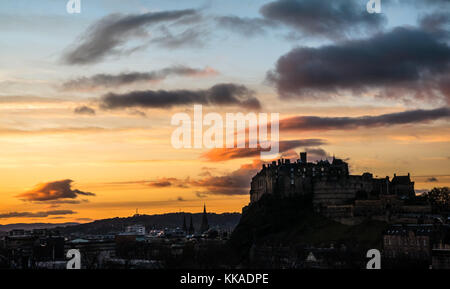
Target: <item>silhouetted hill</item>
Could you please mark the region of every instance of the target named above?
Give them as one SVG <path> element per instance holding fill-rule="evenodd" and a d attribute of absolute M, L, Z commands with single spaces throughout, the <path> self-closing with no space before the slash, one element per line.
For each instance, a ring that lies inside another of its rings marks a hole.
<path fill-rule="evenodd" d="M 93 222 L 60 228 L 58 228 L 62 234 L 80 233 L 83 234 L 104 234 L 122 232 L 125 230 L 126 226 L 137 224 L 145 225 L 146 230 L 182 227 L 183 223 L 183 218 L 185 215 L 187 227 L 189 226 L 190 218 L 192 215 L 194 228 L 198 230 L 201 224 L 202 213 L 197 213 L 193 214 L 189 213 L 166 213 L 168 214 L 150 215 L 142 215 L 130 217 L 120 218 L 119 217 L 108 219 L 97 220 Z M 232 230 L 238 223 L 241 216 L 241 213 L 221 213 L 223 214 L 208 213 L 207 216 L 210 227 L 218 226 L 224 228 Z"/>
<path fill-rule="evenodd" d="M 338 244 L 344 244 L 349 248 L 357 248 L 364 250 L 367 248 L 381 248 L 382 236 L 382 231 L 386 229 L 387 224 L 379 221 L 367 221 L 361 224 L 352 226 L 344 225 L 334 221 L 314 212 L 313 209 L 311 199 L 299 197 L 295 197 L 282 199 L 278 199 L 271 196 L 264 196 L 260 201 L 255 204 L 250 205 L 243 214 L 239 223 L 233 232 L 230 239 L 230 245 L 238 251 L 239 254 L 245 259 L 252 244 L 269 244 L 276 245 L 281 244 L 285 246 L 317 246 L 315 247 L 327 246 L 331 243 Z"/>
<path fill-rule="evenodd" d="M 16 229 L 32 230 L 33 229 L 49 229 L 57 227 L 78 225 L 80 223 L 72 222 L 68 222 L 64 223 L 18 223 L 14 224 L 0 225 L 0 231 L 8 231 Z"/>

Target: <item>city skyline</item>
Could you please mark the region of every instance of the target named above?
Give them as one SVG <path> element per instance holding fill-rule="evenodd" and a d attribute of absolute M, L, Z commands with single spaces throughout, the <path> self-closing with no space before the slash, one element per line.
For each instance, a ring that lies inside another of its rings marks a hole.
<path fill-rule="evenodd" d="M 257 150 L 226 148 L 176 149 L 171 146 L 172 116 L 177 113 L 193 114 L 195 104 L 203 104 L 204 113 L 280 113 L 280 157 L 295 160 L 301 151 L 308 151 L 309 162 L 336 157 L 347 160 L 351 174 L 370 172 L 379 177 L 410 174 L 417 192 L 450 185 L 450 107 L 449 79 L 450 75 L 449 16 L 445 1 L 382 1 L 382 14 L 368 14 L 365 1 L 238 1 L 126 1 L 83 1 L 81 14 L 67 14 L 65 1 L 17 1 L 0 2 L 0 30 L 3 36 L 0 66 L 0 224 L 44 222 L 88 222 L 96 219 L 130 216 L 137 207 L 142 214 L 177 212 L 201 212 L 205 202 L 209 212 L 238 212 L 249 203 L 250 180 L 263 167 Z"/>

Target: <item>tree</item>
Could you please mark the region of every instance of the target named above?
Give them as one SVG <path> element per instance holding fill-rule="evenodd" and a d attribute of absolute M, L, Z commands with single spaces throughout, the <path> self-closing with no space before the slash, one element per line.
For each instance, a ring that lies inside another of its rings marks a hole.
<path fill-rule="evenodd" d="M 442 187 L 438 188 L 434 188 L 430 191 L 424 194 L 425 197 L 429 202 L 434 210 L 440 212 L 450 211 L 450 191 L 449 187 Z"/>

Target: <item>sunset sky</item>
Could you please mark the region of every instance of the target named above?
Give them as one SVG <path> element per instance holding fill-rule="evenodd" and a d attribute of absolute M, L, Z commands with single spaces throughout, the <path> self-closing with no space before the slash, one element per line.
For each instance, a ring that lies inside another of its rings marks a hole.
<path fill-rule="evenodd" d="M 450 184 L 450 3 L 443 0 L 382 0 L 382 14 L 368 14 L 365 0 L 268 0 L 184 0 L 81 0 L 81 14 L 67 14 L 65 0 L 2 0 L 0 6 L 0 224 L 43 222 L 84 222 L 103 218 L 131 216 L 137 207 L 142 214 L 174 212 L 201 212 L 204 202 L 210 212 L 238 212 L 248 203 L 250 179 L 262 166 L 261 158 L 245 149 L 174 149 L 171 143 L 173 115 L 182 111 L 192 115 L 194 104 L 202 103 L 204 112 L 231 113 L 263 112 L 280 114 L 280 143 L 282 156 L 294 159 L 300 151 L 309 151 L 309 161 L 338 157 L 348 161 L 352 175 L 369 171 L 380 177 L 410 173 L 417 192 Z"/>

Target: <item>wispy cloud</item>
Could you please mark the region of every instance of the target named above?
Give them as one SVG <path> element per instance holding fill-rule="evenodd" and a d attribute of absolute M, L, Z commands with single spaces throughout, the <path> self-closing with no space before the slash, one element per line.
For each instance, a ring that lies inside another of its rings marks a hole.
<path fill-rule="evenodd" d="M 67 90 L 89 90 L 101 88 L 109 88 L 122 86 L 142 82 L 156 82 L 164 80 L 169 76 L 201 77 L 216 75 L 219 73 L 212 68 L 208 67 L 201 69 L 184 66 L 173 66 L 162 69 L 148 72 L 125 72 L 118 74 L 97 74 L 90 77 L 82 77 L 65 82 L 62 87 Z"/>
<path fill-rule="evenodd" d="M 280 130 L 296 130 L 300 131 L 321 130 L 340 130 L 355 129 L 359 127 L 377 127 L 397 125 L 406 124 L 423 123 L 441 119 L 446 119 L 450 118 L 450 108 L 446 107 L 429 110 L 412 110 L 401 112 L 385 114 L 374 116 L 348 117 L 329 117 L 307 116 L 300 116 L 288 118 L 280 120 Z"/>
<path fill-rule="evenodd" d="M 137 15 L 137 14 L 126 15 L 114 14 L 105 17 L 90 26 L 78 40 L 74 47 L 70 48 L 63 56 L 63 61 L 68 64 L 89 64 L 98 62 L 110 55 L 118 55 L 133 52 L 141 47 L 145 47 L 145 44 L 129 49 L 124 47 L 128 40 L 138 38 L 148 38 L 150 37 L 146 30 L 147 27 L 157 24 L 179 20 L 185 17 L 199 15 L 196 10 L 189 9 L 187 10 L 152 12 Z M 184 42 L 194 41 L 194 38 L 183 38 Z M 164 35 L 156 41 L 160 42 L 169 36 Z"/>
<path fill-rule="evenodd" d="M 12 212 L 8 213 L 0 214 L 0 218 L 2 219 L 13 218 L 45 218 L 49 216 L 58 215 L 66 215 L 75 214 L 77 213 L 71 210 L 51 210 L 53 211 L 49 211 L 29 212 Z"/>

